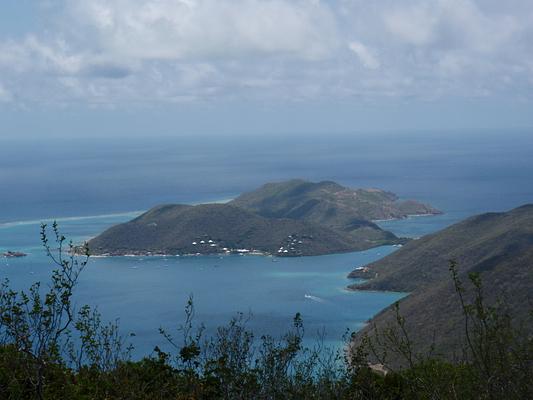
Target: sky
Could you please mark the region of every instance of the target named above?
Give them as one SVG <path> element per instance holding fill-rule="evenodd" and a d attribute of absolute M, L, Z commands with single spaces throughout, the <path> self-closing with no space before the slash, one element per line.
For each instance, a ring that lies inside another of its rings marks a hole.
<path fill-rule="evenodd" d="M 533 128 L 533 2 L 529 0 L 109 0 L 2 0 L 0 7 L 0 136 L 43 136 L 172 135 L 205 133 L 240 134 L 379 131 L 384 130 L 467 130 Z"/>

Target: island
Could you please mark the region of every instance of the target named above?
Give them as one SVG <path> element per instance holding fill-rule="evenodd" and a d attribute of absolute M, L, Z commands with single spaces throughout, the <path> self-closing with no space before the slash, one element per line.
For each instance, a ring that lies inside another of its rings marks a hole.
<path fill-rule="evenodd" d="M 25 253 L 17 251 L 7 251 L 3 253 L 2 252 L 2 256 L 8 258 L 19 258 L 27 256 Z"/>
<path fill-rule="evenodd" d="M 324 181 L 315 183 L 299 179 L 295 179 L 283 182 L 268 183 L 253 191 L 241 195 L 229 203 L 268 217 L 287 218 L 298 219 L 335 227 L 345 230 L 351 230 L 353 224 L 366 221 L 379 220 L 401 219 L 416 215 L 434 215 L 443 213 L 429 205 L 413 200 L 400 200 L 398 196 L 391 192 L 373 188 L 367 189 L 352 189 L 331 181 Z"/>
<path fill-rule="evenodd" d="M 296 179 L 288 181 L 267 184 L 254 191 L 246 193 L 225 204 L 205 204 L 195 205 L 173 204 L 157 206 L 131 221 L 112 227 L 88 242 L 91 254 L 105 256 L 140 255 L 254 254 L 273 255 L 282 257 L 309 256 L 362 250 L 382 245 L 395 245 L 407 243 L 408 239 L 396 237 L 393 233 L 381 229 L 372 219 L 404 218 L 412 214 L 433 215 L 441 212 L 432 207 L 412 200 L 401 202 L 395 194 L 377 189 L 350 189 L 329 181 L 315 183 Z"/>

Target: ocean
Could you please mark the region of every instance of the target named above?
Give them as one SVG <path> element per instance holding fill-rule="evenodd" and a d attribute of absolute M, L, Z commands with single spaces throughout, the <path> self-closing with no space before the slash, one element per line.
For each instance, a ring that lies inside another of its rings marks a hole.
<path fill-rule="evenodd" d="M 261 137 L 156 137 L 109 139 L 0 139 L 0 188 L 0 251 L 16 250 L 28 253 L 28 257 L 17 259 L 0 258 L 0 276 L 9 279 L 16 289 L 26 288 L 34 281 L 46 282 L 53 267 L 41 249 L 39 241 L 39 224 L 57 219 L 62 233 L 76 242 L 92 237 L 114 224 L 126 221 L 155 205 L 165 203 L 198 203 L 228 199 L 267 182 L 295 178 L 335 181 L 351 187 L 375 187 L 395 192 L 401 197 L 427 202 L 443 211 L 443 215 L 380 222 L 381 226 L 402 236 L 417 237 L 433 232 L 474 214 L 490 211 L 502 211 L 533 201 L 533 131 L 507 132 L 432 132 L 372 134 L 276 135 Z M 205 323 L 208 335 L 240 312 L 250 316 L 248 326 L 259 334 L 280 335 L 288 329 L 295 312 L 302 313 L 308 341 L 325 334 L 325 342 L 338 347 L 345 332 L 359 329 L 373 315 L 405 294 L 400 293 L 350 292 L 344 289 L 351 282 L 346 276 L 354 268 L 383 257 L 397 249 L 389 245 L 361 252 L 277 260 L 257 256 L 146 257 L 93 258 L 82 275 L 75 299 L 76 303 L 97 306 L 107 320 L 119 320 L 123 334 L 134 332 L 135 356 L 149 354 L 155 345 L 165 345 L 157 330 L 162 327 L 171 331 L 183 322 L 183 309 L 189 295 L 194 297 L 197 323 Z"/>

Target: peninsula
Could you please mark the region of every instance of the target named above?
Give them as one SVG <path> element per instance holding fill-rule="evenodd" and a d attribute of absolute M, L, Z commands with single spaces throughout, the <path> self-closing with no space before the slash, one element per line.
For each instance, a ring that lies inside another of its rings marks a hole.
<path fill-rule="evenodd" d="M 525 324 L 531 329 L 532 320 L 528 317 L 533 299 L 533 277 L 531 269 L 533 264 L 533 203 L 503 213 L 488 213 L 475 216 L 440 231 L 409 242 L 399 250 L 384 258 L 352 272 L 349 277 L 365 280 L 350 286 L 351 290 L 372 290 L 406 292 L 411 293 L 400 301 L 400 311 L 405 320 L 405 329 L 409 336 L 414 350 L 421 353 L 433 352 L 451 360 L 460 355 L 464 341 L 464 320 L 457 295 L 454 289 L 449 269 L 450 260 L 457 262 L 457 273 L 468 293 L 474 290 L 468 279 L 469 273 L 480 273 L 486 303 L 496 305 L 500 297 L 505 299 L 509 315 L 519 324 Z M 355 343 L 359 342 L 365 334 L 375 336 L 375 327 L 380 331 L 395 324 L 397 318 L 392 305 L 376 315 L 364 329 L 356 334 Z"/>
<path fill-rule="evenodd" d="M 399 238 L 375 224 L 371 219 L 403 218 L 411 214 L 438 214 L 438 210 L 415 201 L 399 201 L 396 195 L 376 189 L 350 189 L 330 181 L 315 183 L 302 180 L 292 180 L 284 182 L 267 184 L 254 191 L 242 195 L 226 204 L 176 205 L 165 205 L 157 206 L 131 221 L 113 227 L 88 242 L 92 255 L 172 255 L 229 253 L 252 254 L 269 254 L 283 257 L 290 256 L 308 256 L 362 250 L 382 245 L 404 244 L 408 239 Z"/>

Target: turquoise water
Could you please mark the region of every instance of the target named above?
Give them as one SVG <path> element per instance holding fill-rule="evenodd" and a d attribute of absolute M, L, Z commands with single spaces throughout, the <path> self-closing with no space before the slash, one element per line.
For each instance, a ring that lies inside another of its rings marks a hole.
<path fill-rule="evenodd" d="M 239 312 L 250 313 L 249 327 L 259 334 L 267 333 L 277 336 L 290 328 L 292 317 L 299 311 L 303 316 L 307 339 L 311 343 L 323 332 L 328 345 L 339 346 L 346 330 L 357 330 L 373 315 L 403 295 L 398 293 L 350 292 L 344 288 L 352 282 L 346 276 L 353 268 L 375 260 L 393 251 L 395 247 L 385 246 L 361 252 L 312 257 L 273 259 L 269 257 L 253 256 L 141 257 L 92 258 L 81 277 L 75 300 L 78 305 L 87 304 L 97 306 L 107 320 L 119 319 L 124 333 L 134 332 L 136 336 L 131 339 L 138 355 L 150 353 L 154 346 L 163 344 L 158 332 L 158 327 L 173 329 L 183 321 L 183 308 L 189 295 L 193 295 L 196 308 L 196 321 L 205 323 L 208 335 L 218 326 L 226 323 Z M 0 226 L 0 242 L 3 248 L 12 248 L 28 253 L 27 258 L 15 259 L 0 258 L 0 273 L 9 279 L 15 288 L 27 288 L 32 281 L 46 281 L 53 267 L 41 249 L 38 241 L 39 223 L 11 224 Z M 100 232 L 108 226 L 131 218 L 132 214 L 113 216 L 59 220 L 62 231 L 75 241 L 80 241 Z"/>
<path fill-rule="evenodd" d="M 0 259 L 0 277 L 8 277 L 16 288 L 26 288 L 34 281 L 46 281 L 52 268 L 41 249 L 39 241 L 39 221 L 57 217 L 64 234 L 77 242 L 99 233 L 109 226 L 133 218 L 137 213 L 111 214 L 131 210 L 143 210 L 160 203 L 196 202 L 231 197 L 265 182 L 300 177 L 317 181 L 328 179 L 353 187 L 376 187 L 393 191 L 403 198 L 412 198 L 428 202 L 444 211 L 444 215 L 380 222 L 381 226 L 402 236 L 417 237 L 436 231 L 471 215 L 488 211 L 500 211 L 533 202 L 533 131 L 518 132 L 432 133 L 376 135 L 312 135 L 264 137 L 159 138 L 151 137 L 117 141 L 51 140 L 0 139 L 0 149 L 10 148 L 0 159 L 0 250 L 20 250 L 30 254 L 24 259 Z M 380 258 L 396 249 L 391 247 L 382 247 L 363 252 L 273 261 L 269 258 L 248 256 L 147 258 L 93 258 L 83 273 L 76 297 L 77 304 L 97 305 L 107 320 L 119 319 L 124 333 L 133 332 L 138 355 L 147 354 L 161 341 L 157 330 L 161 326 L 171 329 L 183 321 L 183 308 L 189 295 L 193 293 L 196 306 L 196 320 L 207 325 L 208 333 L 240 312 L 254 314 L 248 325 L 258 333 L 278 335 L 287 330 L 295 313 L 302 312 L 309 340 L 326 328 L 328 343 L 337 345 L 345 331 L 358 329 L 373 315 L 403 295 L 395 293 L 355 293 L 344 290 L 350 282 L 345 276 L 354 268 Z M 21 223 L 9 222 L 35 220 Z"/>

